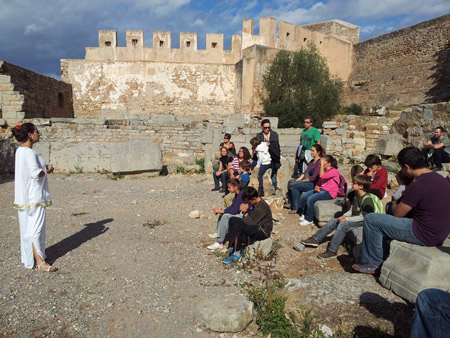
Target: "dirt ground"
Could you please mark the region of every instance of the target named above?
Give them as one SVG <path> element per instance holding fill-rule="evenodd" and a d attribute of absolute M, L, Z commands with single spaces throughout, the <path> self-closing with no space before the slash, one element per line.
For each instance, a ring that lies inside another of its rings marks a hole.
<path fill-rule="evenodd" d="M 49 180 L 53 205 L 47 209 L 47 259 L 60 269 L 57 273 L 48 274 L 25 269 L 20 262 L 20 252 L 17 213 L 12 207 L 14 184 L 12 176 L 0 176 L 0 261 L 2 272 L 2 282 L 0 286 L 0 337 L 99 337 L 138 337 L 248 337 L 257 335 L 256 323 L 238 334 L 213 332 L 201 326 L 196 319 L 195 307 L 201 297 L 216 297 L 219 301 L 222 296 L 229 293 L 246 293 L 244 285 L 257 285 L 263 278 L 260 271 L 237 266 L 229 267 L 222 264 L 220 256 L 209 252 L 205 247 L 213 242 L 207 235 L 215 230 L 216 217 L 212 213 L 212 207 L 222 207 L 222 195 L 212 191 L 212 178 L 208 175 L 170 175 L 162 178 L 142 175 L 113 180 L 102 174 L 53 174 Z M 313 233 L 318 229 L 313 225 L 302 229 L 298 224 L 298 216 L 290 215 L 284 210 L 274 210 L 280 217 L 274 228 L 274 238 L 282 245 L 275 259 L 268 263 L 272 272 L 277 271 L 285 278 L 315 278 L 310 285 L 319 285 L 328 279 L 334 288 L 345 287 L 317 297 L 318 302 L 305 303 L 310 295 L 304 290 L 288 293 L 288 311 L 301 313 L 312 308 L 317 324 L 325 324 L 334 330 L 361 337 L 386 336 L 407 337 L 412 316 L 412 307 L 377 284 L 373 278 L 360 279 L 364 287 L 351 299 L 342 295 L 352 286 L 334 282 L 338 276 L 344 278 L 353 277 L 350 270 L 353 259 L 342 246 L 338 258 L 322 262 L 315 255 L 325 249 L 325 243 L 318 249 L 308 249 L 298 252 L 292 249 L 293 242 Z M 370 302 L 361 301 L 361 292 L 374 292 Z M 194 210 L 199 210 L 203 217 L 193 220 L 187 215 Z"/>

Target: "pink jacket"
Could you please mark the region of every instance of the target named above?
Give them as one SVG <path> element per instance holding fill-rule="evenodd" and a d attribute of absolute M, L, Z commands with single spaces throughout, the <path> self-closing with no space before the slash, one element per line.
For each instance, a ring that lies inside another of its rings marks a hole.
<path fill-rule="evenodd" d="M 334 168 L 331 168 L 331 169 L 325 172 L 324 173 L 320 178 L 317 184 L 320 188 L 321 189 L 326 190 L 330 194 L 333 199 L 337 197 L 339 189 L 339 180 L 340 174 L 338 170 Z"/>

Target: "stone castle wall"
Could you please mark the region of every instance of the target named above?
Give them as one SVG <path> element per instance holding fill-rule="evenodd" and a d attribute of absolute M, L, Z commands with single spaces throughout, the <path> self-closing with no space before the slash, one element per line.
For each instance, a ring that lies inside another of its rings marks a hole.
<path fill-rule="evenodd" d="M 70 84 L 47 77 L 4 61 L 0 59 L 0 117 L 12 123 L 19 121 L 24 118 L 30 119 L 35 118 L 66 117 L 73 117 L 72 92 L 72 88 Z"/>
<path fill-rule="evenodd" d="M 62 80 L 72 84 L 73 90 L 75 116 L 85 118 L 120 118 L 130 114 L 141 114 L 146 115 L 168 113 L 177 115 L 190 114 L 199 114 L 206 117 L 213 112 L 218 112 L 225 116 L 239 112 L 258 114 L 262 112 L 259 100 L 262 75 L 270 61 L 280 49 L 296 50 L 311 43 L 315 44 L 320 52 L 327 60 L 332 73 L 344 79 L 348 78 L 351 68 L 352 43 L 359 37 L 359 27 L 338 20 L 309 29 L 305 26 L 297 26 L 284 22 L 279 22 L 277 35 L 277 20 L 272 18 L 261 18 L 259 35 L 253 32 L 253 20 L 243 20 L 242 36 L 232 35 L 231 50 L 223 50 L 223 34 L 206 34 L 206 49 L 197 49 L 197 35 L 193 33 L 180 33 L 180 48 L 172 48 L 170 32 L 153 32 L 153 47 L 144 47 L 144 33 L 140 31 L 127 31 L 126 47 L 117 47 L 117 31 L 99 31 L 99 47 L 87 47 L 85 60 L 61 59 Z"/>
<path fill-rule="evenodd" d="M 435 102 L 448 101 L 450 97 L 450 28 L 450 13 L 443 16 L 400 30 L 365 41 L 354 45 L 353 62 L 353 69 L 349 79 L 349 87 L 343 98 L 345 104 L 355 103 L 365 105 L 369 107 L 378 106 L 409 106 L 426 102 Z"/>

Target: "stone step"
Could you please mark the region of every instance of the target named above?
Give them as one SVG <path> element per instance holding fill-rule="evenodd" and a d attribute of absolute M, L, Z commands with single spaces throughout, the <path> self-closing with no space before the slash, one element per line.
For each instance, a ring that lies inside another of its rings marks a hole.
<path fill-rule="evenodd" d="M 446 290 L 450 290 L 450 239 L 447 239 L 441 247 L 426 247 L 393 240 L 390 245 L 390 252 L 389 256 L 382 266 L 379 280 L 383 286 L 391 290 L 396 294 L 414 304 L 417 296 L 420 291 L 428 288 L 436 288 Z"/>

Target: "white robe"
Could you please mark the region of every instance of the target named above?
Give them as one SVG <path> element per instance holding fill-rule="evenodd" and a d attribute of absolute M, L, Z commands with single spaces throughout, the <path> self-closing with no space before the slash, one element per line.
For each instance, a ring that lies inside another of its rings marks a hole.
<path fill-rule="evenodd" d="M 16 152 L 15 165 L 15 192 L 14 207 L 18 209 L 20 229 L 22 263 L 28 268 L 33 268 L 34 264 L 34 258 L 32 250 L 33 243 L 39 255 L 45 260 L 45 228 L 46 206 L 51 205 L 45 162 L 35 151 L 27 147 L 19 147 Z M 44 170 L 45 175 L 41 177 L 38 175 Z"/>

